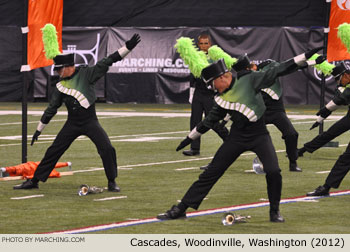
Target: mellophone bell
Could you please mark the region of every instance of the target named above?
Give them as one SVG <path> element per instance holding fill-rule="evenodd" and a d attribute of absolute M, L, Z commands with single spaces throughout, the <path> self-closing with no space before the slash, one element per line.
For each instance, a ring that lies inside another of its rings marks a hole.
<path fill-rule="evenodd" d="M 236 214 L 230 213 L 232 212 L 228 212 L 224 214 L 222 218 L 222 224 L 226 226 L 228 226 L 239 223 L 243 223 L 247 222 L 248 221 L 246 220 L 251 218 L 251 216 L 244 216 Z"/>
<path fill-rule="evenodd" d="M 78 193 L 79 196 L 85 196 L 89 194 L 91 194 L 102 193 L 104 189 L 102 188 L 97 187 L 95 186 L 91 186 L 91 187 L 86 184 L 81 184 L 79 188 Z"/>

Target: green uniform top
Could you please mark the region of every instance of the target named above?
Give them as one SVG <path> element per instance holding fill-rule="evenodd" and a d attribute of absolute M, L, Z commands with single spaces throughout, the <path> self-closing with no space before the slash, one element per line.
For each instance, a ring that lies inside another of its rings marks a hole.
<path fill-rule="evenodd" d="M 197 131 L 202 134 L 209 130 L 216 123 L 225 117 L 227 113 L 230 114 L 232 122 L 231 131 L 234 128 L 240 131 L 245 129 L 254 134 L 267 133 L 265 125 L 262 119 L 265 109 L 264 101 L 261 94 L 261 89 L 269 87 L 273 84 L 276 78 L 285 74 L 297 67 L 293 60 L 290 60 L 282 63 L 279 63 L 265 71 L 242 71 L 238 73 L 237 79 L 233 79 L 229 88 L 222 94 L 216 95 L 214 105 L 207 117 L 205 117 L 203 121 L 197 125 Z"/>
<path fill-rule="evenodd" d="M 116 53 L 102 59 L 95 65 L 91 67 L 78 67 L 72 76 L 62 79 L 57 83 L 52 95 L 49 105 L 44 112 L 40 122 L 46 125 L 57 112 L 58 108 L 62 105 L 63 98 L 68 96 L 71 99 L 65 99 L 64 101 L 68 109 L 68 117 L 72 109 L 69 108 L 73 106 L 78 106 L 88 110 L 91 105 L 95 103 L 96 99 L 96 95 L 94 89 L 96 81 L 102 77 L 106 74 L 110 66 L 115 62 L 122 59 L 118 52 L 114 52 Z"/>
<path fill-rule="evenodd" d="M 282 94 L 282 87 L 278 79 L 279 78 L 277 78 L 270 87 L 264 88 L 261 90 L 270 96 L 273 100 L 278 100 L 281 98 Z M 267 65 L 263 68 L 263 71 L 265 71 L 272 67 L 276 66 L 279 63 L 274 61 Z"/>
<path fill-rule="evenodd" d="M 341 85 L 337 86 L 337 88 L 334 95 L 333 99 L 332 99 L 336 105 L 350 105 L 350 84 L 349 84 L 345 87 Z"/>
<path fill-rule="evenodd" d="M 297 67 L 293 61 L 287 61 L 283 63 L 277 62 L 271 67 L 265 71 L 241 71 L 230 89 L 222 94 L 217 95 L 215 98 L 215 102 L 221 107 L 227 110 L 236 111 L 243 115 L 251 122 L 257 121 L 263 114 L 266 108 L 262 97 L 260 93 L 261 89 L 268 88 L 274 85 L 276 78 L 289 71 L 291 67 Z"/>

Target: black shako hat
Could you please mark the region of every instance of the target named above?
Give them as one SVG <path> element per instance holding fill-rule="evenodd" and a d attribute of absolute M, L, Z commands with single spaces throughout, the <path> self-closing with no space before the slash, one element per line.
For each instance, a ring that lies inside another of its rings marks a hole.
<path fill-rule="evenodd" d="M 340 63 L 336 65 L 333 69 L 331 73 L 335 79 L 339 79 L 341 76 L 342 75 L 346 72 L 350 72 L 346 66 L 344 62 L 340 62 Z"/>
<path fill-rule="evenodd" d="M 237 63 L 234 66 L 233 64 L 233 69 L 237 72 L 244 70 L 246 70 L 250 65 L 250 60 L 248 56 L 246 55 L 248 54 L 246 54 L 239 56 Z"/>
<path fill-rule="evenodd" d="M 206 84 L 212 81 L 222 75 L 229 71 L 228 70 L 225 63 L 223 59 L 221 59 L 217 61 L 204 68 L 201 73 L 202 78 Z"/>
<path fill-rule="evenodd" d="M 53 58 L 54 62 L 54 70 L 58 70 L 60 68 L 69 66 L 73 66 L 75 64 L 74 59 L 74 54 L 72 53 L 68 54 L 63 54 L 57 55 L 57 56 Z"/>

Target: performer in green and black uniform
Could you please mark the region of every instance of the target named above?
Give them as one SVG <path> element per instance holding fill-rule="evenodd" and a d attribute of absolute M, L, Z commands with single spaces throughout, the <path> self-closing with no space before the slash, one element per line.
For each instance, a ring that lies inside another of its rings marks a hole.
<path fill-rule="evenodd" d="M 286 148 L 286 152 L 288 156 L 289 162 L 289 170 L 293 172 L 301 172 L 302 170 L 297 165 L 298 154 L 297 153 L 298 137 L 298 133 L 293 126 L 286 114 L 282 97 L 282 87 L 278 78 L 277 78 L 272 86 L 262 89 L 262 95 L 266 108 L 265 114 L 264 115 L 266 124 L 271 124 L 275 125 L 282 134 L 282 138 L 284 139 Z M 272 60 L 266 60 L 257 66 L 258 70 L 264 71 L 278 63 Z"/>
<path fill-rule="evenodd" d="M 51 146 L 47 150 L 44 157 L 37 168 L 32 179 L 24 182 L 20 185 L 15 186 L 14 189 L 27 189 L 38 188 L 38 181 L 45 182 L 53 169 L 60 158 L 76 138 L 82 135 L 86 135 L 94 142 L 101 157 L 108 181 L 108 191 L 119 192 L 120 190 L 115 181 L 117 174 L 117 168 L 116 153 L 106 133 L 100 124 L 97 118 L 95 108 L 95 102 L 96 98 L 95 91 L 95 82 L 106 74 L 110 66 L 115 62 L 122 60 L 140 41 L 140 37 L 137 33 L 132 38 L 126 42 L 124 46 L 109 56 L 101 60 L 93 67 L 74 67 L 74 54 L 58 55 L 54 58 L 54 69 L 60 75 L 60 79 L 53 92 L 49 105 L 41 118 L 36 131 L 33 136 L 31 146 L 36 141 L 44 128 L 50 121 L 57 112 L 58 109 L 64 102 L 68 111 L 68 119 Z"/>
<path fill-rule="evenodd" d="M 320 123 L 324 120 L 334 111 L 342 105 L 348 105 L 349 107 L 347 114 L 334 124 L 327 130 L 310 141 L 304 144 L 303 151 L 313 152 L 327 143 L 350 129 L 350 70 L 348 70 L 343 62 L 341 62 L 333 69 L 332 73 L 339 85 L 333 98 L 325 107 L 321 108 L 317 115 L 319 116 L 317 120 L 311 128 L 312 129 L 320 125 Z M 323 185 L 317 187 L 314 191 L 307 193 L 307 196 L 328 196 L 331 188 L 338 188 L 346 175 L 350 169 L 350 145 L 349 143 L 344 153 L 340 155 L 326 179 Z"/>
<path fill-rule="evenodd" d="M 346 115 L 338 121 L 333 124 L 328 130 L 318 135 L 310 141 L 306 142 L 303 147 L 298 150 L 298 155 L 301 156 L 306 152 L 312 153 L 320 148 L 332 140 L 350 129 L 350 106 Z M 345 105 L 350 105 L 350 85 L 346 86 L 339 83 L 335 91 L 333 98 L 322 108 L 315 114 L 319 116 L 317 120 L 311 128 L 312 129 L 319 126 L 321 122 L 327 118 L 332 112 L 340 106 Z M 348 71 L 345 65 L 342 61 L 333 69 L 332 74 L 335 79 L 339 82 L 341 77 Z"/>
<path fill-rule="evenodd" d="M 189 100 L 191 104 L 190 129 L 191 130 L 196 127 L 197 124 L 202 121 L 204 112 L 204 117 L 208 115 L 214 103 L 214 97 L 215 93 L 213 89 L 209 88 L 207 84 L 200 78 L 196 78 L 191 72 L 190 77 L 190 98 Z M 208 56 L 208 50 L 211 46 L 211 37 L 207 34 L 201 34 L 198 38 L 198 42 L 197 44 L 199 49 L 204 52 L 208 60 L 212 62 Z M 191 148 L 188 150 L 184 150 L 183 154 L 187 156 L 192 156 L 199 155 L 200 153 L 201 138 L 198 138 L 191 143 Z M 212 128 L 224 141 L 228 134 L 228 131 L 226 127 L 222 126 L 218 123 Z"/>
<path fill-rule="evenodd" d="M 256 153 L 263 164 L 266 176 L 268 196 L 270 203 L 270 221 L 275 222 L 284 222 L 284 218 L 280 215 L 279 207 L 282 185 L 282 179 L 276 153 L 270 136 L 265 124 L 263 115 L 265 111 L 265 106 L 260 90 L 268 87 L 272 85 L 277 77 L 282 75 L 286 72 L 295 69 L 298 65 L 303 63 L 316 52 L 319 48 L 298 56 L 290 60 L 272 67 L 265 71 L 254 71 L 248 70 L 250 66 L 250 62 L 247 56 L 241 56 L 233 67 L 237 74 L 237 79 L 235 80 L 222 59 L 210 65 L 202 70 L 202 77 L 207 82 L 213 81 L 215 87 L 219 93 L 215 98 L 215 104 L 209 114 L 181 143 L 177 148 L 178 151 L 192 142 L 195 139 L 206 132 L 217 122 L 225 117 L 228 112 L 231 116 L 232 123 L 229 136 L 217 151 L 208 169 L 204 171 L 188 190 L 178 205 L 174 205 L 170 210 L 157 216 L 158 219 L 176 219 L 186 216 L 186 209 L 189 207 L 198 209 L 203 199 L 231 164 L 245 151 L 252 151 Z"/>

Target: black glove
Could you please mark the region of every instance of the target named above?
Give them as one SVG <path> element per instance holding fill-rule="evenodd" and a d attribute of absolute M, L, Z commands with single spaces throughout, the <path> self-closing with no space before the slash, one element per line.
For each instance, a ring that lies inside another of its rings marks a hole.
<path fill-rule="evenodd" d="M 324 46 L 320 46 L 322 47 L 319 47 L 309 50 L 306 52 L 305 51 L 305 55 L 306 59 L 308 59 L 316 53 L 321 50 L 324 49 Z"/>
<path fill-rule="evenodd" d="M 220 129 L 221 128 L 225 127 L 225 125 L 229 122 L 225 120 L 222 120 L 219 124 Z"/>
<path fill-rule="evenodd" d="M 226 140 L 229 134 L 229 130 L 225 127 L 223 127 L 224 128 L 220 131 L 219 135 L 220 137 L 224 142 Z"/>
<path fill-rule="evenodd" d="M 327 58 L 325 55 L 319 55 L 321 56 L 317 57 L 315 61 L 316 61 L 316 64 L 320 64 L 324 62 Z"/>
<path fill-rule="evenodd" d="M 333 112 L 329 110 L 325 107 L 324 107 L 322 108 L 318 111 L 316 115 L 320 116 L 325 119 L 326 118 Z"/>
<path fill-rule="evenodd" d="M 315 122 L 311 127 L 310 130 L 311 130 L 319 126 L 321 124 L 319 122 Z"/>
<path fill-rule="evenodd" d="M 191 143 L 193 140 L 191 139 L 187 136 L 179 145 L 176 149 L 176 151 L 178 151 L 182 149 Z"/>
<path fill-rule="evenodd" d="M 135 33 L 132 38 L 125 43 L 128 50 L 130 51 L 134 48 L 135 48 L 137 44 L 141 41 L 140 36 L 140 35 Z"/>
<path fill-rule="evenodd" d="M 225 141 L 229 134 L 229 132 L 227 128 L 226 129 L 225 124 L 228 122 L 224 120 L 220 123 L 218 123 L 218 124 L 215 131 L 216 131 L 222 140 Z"/>
<path fill-rule="evenodd" d="M 41 132 L 37 130 L 36 130 L 32 137 L 31 146 L 33 145 L 36 140 L 37 142 L 39 135 L 40 137 Z"/>
<path fill-rule="evenodd" d="M 326 118 L 333 112 L 329 110 L 325 107 L 321 108 L 316 114 L 316 115 L 321 117 L 325 119 Z M 312 126 L 310 129 L 311 130 L 319 126 L 320 124 L 321 123 L 316 121 Z"/>

